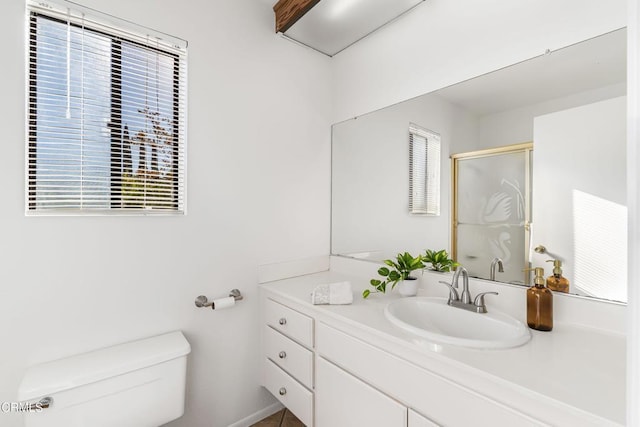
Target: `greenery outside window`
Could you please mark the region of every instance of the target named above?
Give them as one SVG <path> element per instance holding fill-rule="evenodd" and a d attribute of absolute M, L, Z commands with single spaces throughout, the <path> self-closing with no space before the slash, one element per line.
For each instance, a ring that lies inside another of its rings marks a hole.
<path fill-rule="evenodd" d="M 28 214 L 105 213 L 185 213 L 186 76 L 186 42 L 154 33 L 147 29 L 65 2 L 58 5 L 29 2 L 27 177 L 26 209 Z"/>

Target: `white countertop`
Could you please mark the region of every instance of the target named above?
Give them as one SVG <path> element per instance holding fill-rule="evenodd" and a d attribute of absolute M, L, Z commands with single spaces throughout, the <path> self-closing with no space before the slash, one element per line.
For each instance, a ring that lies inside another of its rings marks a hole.
<path fill-rule="evenodd" d="M 501 350 L 479 350 L 432 343 L 392 325 L 383 314 L 385 306 L 398 297 L 395 292 L 391 294 L 374 294 L 364 301 L 360 292 L 368 286 L 368 279 L 336 272 L 327 271 L 263 284 L 263 289 L 289 301 L 306 311 L 312 312 L 315 317 L 384 349 L 415 364 L 433 369 L 435 363 L 444 363 L 454 367 L 461 381 L 470 374 L 488 381 L 481 382 L 484 392 L 496 384 L 553 404 L 567 405 L 577 412 L 584 412 L 612 423 L 625 424 L 625 386 L 626 340 L 623 334 L 601 330 L 565 322 L 556 322 L 552 332 L 532 331 L 532 341 L 520 347 Z M 315 285 L 349 280 L 354 290 L 354 302 L 350 305 L 311 305 L 310 295 Z"/>

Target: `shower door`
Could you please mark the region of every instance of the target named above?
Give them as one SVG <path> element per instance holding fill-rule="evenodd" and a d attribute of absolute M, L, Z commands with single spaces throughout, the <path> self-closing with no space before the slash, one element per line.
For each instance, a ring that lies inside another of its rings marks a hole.
<path fill-rule="evenodd" d="M 522 273 L 524 269 L 529 267 L 529 229 L 531 214 L 531 161 L 532 143 L 525 143 L 492 149 L 452 155 L 453 189 L 452 252 L 453 258 L 468 270 L 470 276 L 489 280 L 492 260 L 498 258 L 502 260 L 504 267 L 504 273 L 495 272 L 497 281 L 528 285 L 529 274 Z"/>

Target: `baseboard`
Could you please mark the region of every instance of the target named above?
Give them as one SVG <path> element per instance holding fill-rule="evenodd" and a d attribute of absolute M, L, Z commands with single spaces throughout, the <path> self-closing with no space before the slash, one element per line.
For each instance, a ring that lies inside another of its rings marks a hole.
<path fill-rule="evenodd" d="M 273 404 L 254 413 L 249 416 L 242 419 L 228 426 L 229 427 L 248 427 L 269 416 L 279 411 L 285 407 L 279 402 Z"/>

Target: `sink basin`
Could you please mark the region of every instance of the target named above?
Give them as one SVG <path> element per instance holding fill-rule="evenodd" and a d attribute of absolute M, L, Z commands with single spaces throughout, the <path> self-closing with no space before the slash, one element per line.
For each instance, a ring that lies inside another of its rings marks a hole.
<path fill-rule="evenodd" d="M 530 340 L 531 335 L 527 326 L 516 319 L 504 313 L 488 308 L 489 312 L 481 314 L 449 306 L 446 298 L 419 297 L 401 299 L 388 304 L 385 310 L 385 315 L 390 322 L 399 327 L 414 334 L 421 336 L 432 342 L 484 349 L 496 349 L 516 347 L 524 344 Z"/>

